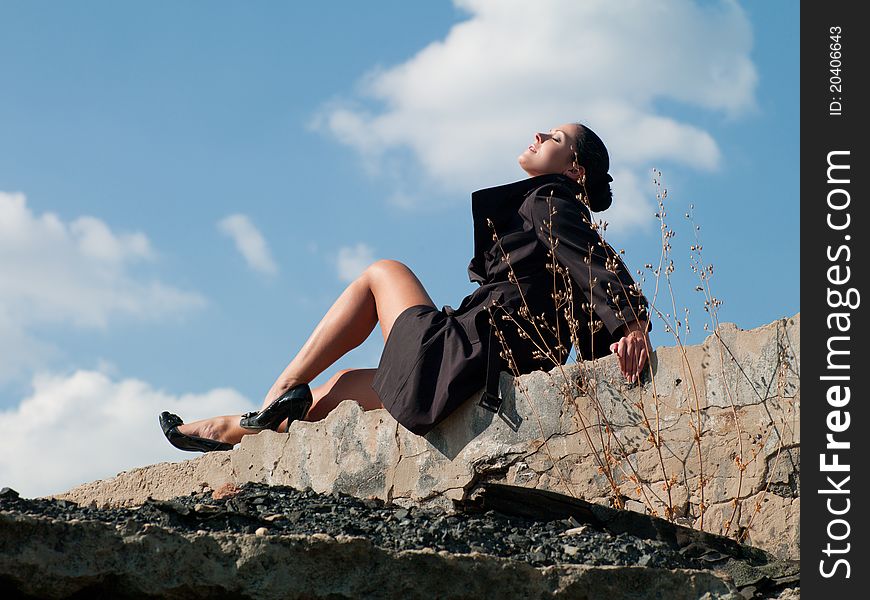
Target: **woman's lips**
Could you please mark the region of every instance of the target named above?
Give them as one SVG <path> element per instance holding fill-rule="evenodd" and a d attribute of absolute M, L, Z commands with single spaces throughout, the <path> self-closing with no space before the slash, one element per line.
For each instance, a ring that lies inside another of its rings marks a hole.
<path fill-rule="evenodd" d="M 533 153 L 536 153 L 536 150 L 533 145 L 529 145 L 528 148 L 529 151 Z"/>

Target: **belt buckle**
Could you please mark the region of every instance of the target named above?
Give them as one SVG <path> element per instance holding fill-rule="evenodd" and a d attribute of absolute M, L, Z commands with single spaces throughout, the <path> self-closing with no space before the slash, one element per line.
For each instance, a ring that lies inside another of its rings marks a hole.
<path fill-rule="evenodd" d="M 519 428 L 522 420 L 514 411 L 513 415 L 509 415 L 507 411 L 501 409 L 497 412 L 499 416 L 503 421 L 513 432 L 517 432 Z"/>
<path fill-rule="evenodd" d="M 494 413 L 499 413 L 503 399 L 486 391 L 484 391 L 480 397 L 479 406 Z"/>
<path fill-rule="evenodd" d="M 484 391 L 481 396 L 480 400 L 478 404 L 483 408 L 492 412 L 499 416 L 510 429 L 515 432 L 518 430 L 522 420 L 518 415 L 510 415 L 504 410 L 503 398 Z"/>

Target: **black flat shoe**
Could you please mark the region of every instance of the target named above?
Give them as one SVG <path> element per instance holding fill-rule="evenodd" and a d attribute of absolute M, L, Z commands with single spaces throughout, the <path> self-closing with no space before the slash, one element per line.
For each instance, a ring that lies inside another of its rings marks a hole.
<path fill-rule="evenodd" d="M 194 436 L 189 436 L 178 431 L 178 426 L 183 424 L 183 420 L 175 414 L 164 411 L 159 416 L 159 422 L 162 430 L 167 439 L 172 445 L 181 450 L 190 451 L 208 452 L 213 451 L 227 451 L 232 449 L 233 445 L 215 440 Z"/>
<path fill-rule="evenodd" d="M 240 426 L 247 429 L 259 430 L 268 429 L 276 431 L 283 420 L 288 418 L 288 427 L 295 420 L 299 420 L 305 417 L 313 401 L 312 393 L 309 386 L 303 383 L 287 390 L 267 407 L 261 411 L 255 411 L 244 414 L 240 420 Z"/>

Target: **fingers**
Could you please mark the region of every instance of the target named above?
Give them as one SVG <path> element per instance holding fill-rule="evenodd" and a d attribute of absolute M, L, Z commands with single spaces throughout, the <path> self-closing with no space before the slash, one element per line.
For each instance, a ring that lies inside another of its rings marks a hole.
<path fill-rule="evenodd" d="M 626 337 L 622 337 L 618 342 L 614 342 L 610 346 L 611 351 L 617 354 L 619 363 L 620 370 L 624 377 L 629 378 L 628 361 L 628 352 L 631 345 Z"/>
<path fill-rule="evenodd" d="M 636 354 L 637 358 L 636 369 L 635 368 L 636 377 L 639 379 L 649 357 L 650 349 L 650 345 L 648 336 L 643 336 L 638 341 Z"/>
<path fill-rule="evenodd" d="M 618 343 L 618 352 L 620 368 L 624 377 L 629 378 L 629 372 L 627 368 L 628 362 L 628 353 L 630 346 L 628 338 L 622 337 Z"/>
<path fill-rule="evenodd" d="M 635 382 L 640 377 L 649 355 L 646 342 L 644 338 L 637 339 L 635 336 L 626 336 L 615 342 L 610 345 L 610 350 L 618 355 L 620 369 L 624 377 L 630 382 Z"/>
<path fill-rule="evenodd" d="M 646 363 L 647 358 L 647 350 L 645 346 L 640 349 L 638 360 L 637 369 L 636 371 L 637 377 L 640 377 Z"/>
<path fill-rule="evenodd" d="M 638 372 L 638 346 L 635 339 L 633 339 L 629 346 L 627 359 L 626 372 L 628 376 L 628 380 L 633 383 L 636 380 Z"/>

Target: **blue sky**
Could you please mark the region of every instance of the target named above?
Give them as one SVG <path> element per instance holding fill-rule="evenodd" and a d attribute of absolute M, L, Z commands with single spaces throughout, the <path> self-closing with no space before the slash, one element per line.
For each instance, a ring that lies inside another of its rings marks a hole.
<path fill-rule="evenodd" d="M 134 466 L 191 457 L 169 448 L 156 426 L 158 410 L 171 409 L 188 418 L 253 409 L 340 292 L 367 264 L 382 257 L 400 260 L 413 269 L 437 304 L 456 306 L 474 289 L 465 272 L 472 252 L 470 192 L 524 177 L 515 160 L 537 131 L 579 118 L 598 132 L 611 150 L 615 206 L 597 217 L 610 221 L 607 236 L 633 270 L 658 261 L 660 242 L 650 170 L 660 168 L 668 188 L 678 312 L 689 308 L 692 344 L 703 340 L 705 316 L 689 265 L 691 230 L 682 216 L 692 202 L 706 261 L 714 265 L 713 293 L 724 302 L 718 318 L 748 329 L 799 312 L 799 97 L 798 4 L 790 2 L 608 2 L 458 0 L 420 3 L 150 2 L 0 2 L 0 78 L 0 422 L 4 446 L 0 480 L 27 495 L 51 493 Z M 338 368 L 375 368 L 383 345 L 379 326 L 368 340 L 312 382 L 319 385 Z M 675 342 L 656 322 L 652 343 L 669 346 Z M 657 303 L 669 313 L 670 298 L 660 294 Z"/>

